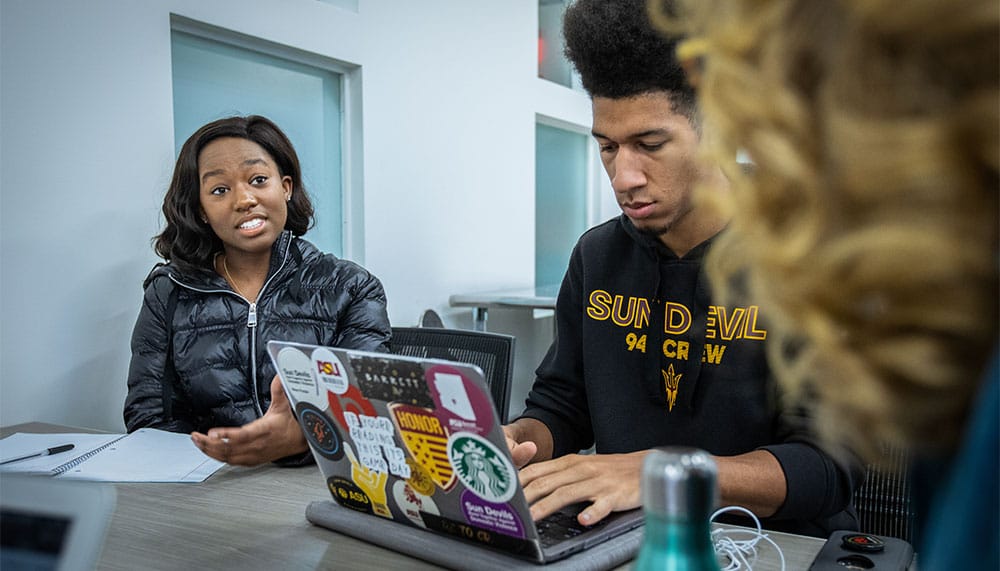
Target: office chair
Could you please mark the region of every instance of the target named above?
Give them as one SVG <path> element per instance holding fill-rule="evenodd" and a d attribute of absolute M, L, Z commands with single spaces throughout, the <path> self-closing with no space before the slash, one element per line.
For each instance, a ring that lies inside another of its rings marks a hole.
<path fill-rule="evenodd" d="M 441 317 L 434 309 L 426 309 L 421 315 L 417 325 L 419 327 L 428 327 L 441 328 L 445 327 Z"/>
<path fill-rule="evenodd" d="M 391 352 L 400 355 L 429 358 L 434 358 L 473 364 L 482 369 L 495 404 L 498 417 L 501 423 L 506 423 L 509 407 L 510 386 L 513 372 L 514 350 L 515 337 L 508 335 L 466 330 L 424 327 L 392 327 Z"/>
<path fill-rule="evenodd" d="M 909 455 L 897 448 L 885 447 L 881 459 L 867 466 L 865 480 L 854 496 L 854 504 L 858 514 L 860 532 L 899 538 L 912 543 L 915 524 L 915 515 L 911 499 L 911 483 L 908 473 Z"/>

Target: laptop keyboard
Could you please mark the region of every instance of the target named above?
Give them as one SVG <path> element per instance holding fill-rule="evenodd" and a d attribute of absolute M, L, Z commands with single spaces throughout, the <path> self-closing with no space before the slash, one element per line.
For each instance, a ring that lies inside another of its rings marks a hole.
<path fill-rule="evenodd" d="M 543 547 L 548 547 L 560 542 L 577 536 L 589 530 L 598 528 L 604 525 L 607 520 L 603 520 L 591 526 L 584 526 L 578 523 L 576 516 L 582 511 L 580 506 L 570 506 L 554 513 L 535 523 Z"/>

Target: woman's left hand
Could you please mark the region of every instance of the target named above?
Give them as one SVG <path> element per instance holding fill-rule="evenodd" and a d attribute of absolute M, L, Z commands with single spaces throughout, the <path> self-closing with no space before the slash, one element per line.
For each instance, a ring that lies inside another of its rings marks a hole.
<path fill-rule="evenodd" d="M 195 431 L 190 435 L 195 445 L 207 455 L 215 459 L 235 465 L 253 466 L 276 460 L 291 455 L 307 451 L 309 447 L 292 411 L 277 374 L 271 382 L 271 405 L 263 416 L 241 427 L 211 428 L 206 435 Z"/>

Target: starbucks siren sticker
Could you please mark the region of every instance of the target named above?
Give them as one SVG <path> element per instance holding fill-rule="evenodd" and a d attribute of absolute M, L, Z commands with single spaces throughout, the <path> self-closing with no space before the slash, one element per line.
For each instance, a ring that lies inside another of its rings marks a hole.
<path fill-rule="evenodd" d="M 449 436 L 447 448 L 449 460 L 457 477 L 469 490 L 484 500 L 495 503 L 504 503 L 512 498 L 516 488 L 515 484 L 517 476 L 516 472 L 509 460 L 497 447 L 487 440 L 473 433 L 465 432 L 456 432 Z"/>

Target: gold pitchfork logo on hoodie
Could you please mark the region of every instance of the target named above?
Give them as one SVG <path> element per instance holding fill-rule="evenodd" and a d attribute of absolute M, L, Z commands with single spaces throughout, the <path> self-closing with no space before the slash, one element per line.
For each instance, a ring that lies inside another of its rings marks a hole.
<path fill-rule="evenodd" d="M 679 383 L 683 374 L 675 374 L 673 364 L 671 364 L 666 371 L 660 370 L 663 376 L 667 398 L 668 410 L 671 412 L 676 400 Z"/>

